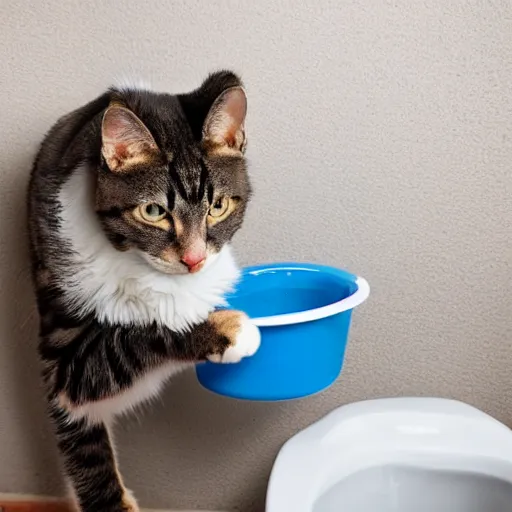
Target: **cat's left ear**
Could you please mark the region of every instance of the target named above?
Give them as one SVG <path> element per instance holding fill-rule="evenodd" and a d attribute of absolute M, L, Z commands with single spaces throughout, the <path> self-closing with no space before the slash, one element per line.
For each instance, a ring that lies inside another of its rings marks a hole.
<path fill-rule="evenodd" d="M 235 86 L 227 89 L 219 95 L 212 105 L 204 123 L 202 133 L 203 143 L 209 153 L 223 155 L 239 155 L 244 153 L 246 145 L 245 120 L 247 109 L 247 98 L 244 89 L 239 86 Z"/>
<path fill-rule="evenodd" d="M 126 107 L 115 104 L 106 109 L 102 123 L 102 153 L 109 168 L 113 172 L 125 172 L 130 170 L 133 166 L 147 162 L 154 158 L 160 153 L 153 137 L 147 128 L 137 116 Z"/>

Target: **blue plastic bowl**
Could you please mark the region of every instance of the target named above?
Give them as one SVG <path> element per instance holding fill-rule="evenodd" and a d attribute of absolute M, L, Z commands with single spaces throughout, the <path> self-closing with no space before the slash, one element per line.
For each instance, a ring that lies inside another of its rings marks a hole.
<path fill-rule="evenodd" d="M 320 265 L 280 263 L 246 268 L 233 294 L 226 298 L 230 307 L 245 312 L 261 330 L 261 346 L 256 354 L 236 364 L 201 363 L 196 366 L 197 377 L 202 386 L 218 394 L 239 399 L 266 401 L 286 400 L 304 397 L 325 389 L 335 381 L 342 368 L 353 308 L 362 303 L 369 296 L 369 285 L 364 279 L 338 269 Z"/>

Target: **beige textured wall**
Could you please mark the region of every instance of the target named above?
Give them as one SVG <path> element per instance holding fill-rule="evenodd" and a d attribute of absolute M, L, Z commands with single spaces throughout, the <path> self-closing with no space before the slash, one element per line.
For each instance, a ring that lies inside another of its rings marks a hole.
<path fill-rule="evenodd" d="M 158 2 L 19 1 L 3 3 L 0 24 L 0 229 L 2 243 L 0 247 L 0 492 L 59 492 L 60 486 L 53 443 L 44 418 L 35 352 L 35 320 L 27 272 L 24 226 L 24 189 L 36 144 L 56 117 L 95 96 L 116 77 L 128 75 L 144 77 L 158 88 L 176 92 L 196 87 L 209 70 L 231 66 L 243 73 L 250 94 L 249 151 L 257 194 L 244 231 L 236 240 L 242 262 L 283 259 L 320 261 L 346 267 L 365 276 L 372 284 L 372 299 L 356 314 L 344 374 L 329 391 L 302 401 L 280 404 L 240 403 L 206 394 L 189 374 L 177 379 L 150 412 L 120 423 L 118 445 L 126 480 L 146 506 L 207 507 L 253 512 L 262 510 L 267 477 L 277 450 L 290 435 L 340 404 L 368 397 L 411 394 L 455 397 L 477 405 L 512 425 L 511 229 L 512 225 L 512 9 L 509 1 L 293 1 L 221 2 L 163 0 Z"/>

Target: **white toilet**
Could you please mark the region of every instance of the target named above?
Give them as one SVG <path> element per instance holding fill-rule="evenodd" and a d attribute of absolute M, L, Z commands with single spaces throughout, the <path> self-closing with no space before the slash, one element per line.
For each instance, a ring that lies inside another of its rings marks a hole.
<path fill-rule="evenodd" d="M 461 402 L 434 398 L 392 398 L 356 403 L 341 407 L 290 439 L 281 449 L 273 468 L 268 489 L 266 512 L 512 512 L 512 431 L 504 425 L 481 411 Z"/>

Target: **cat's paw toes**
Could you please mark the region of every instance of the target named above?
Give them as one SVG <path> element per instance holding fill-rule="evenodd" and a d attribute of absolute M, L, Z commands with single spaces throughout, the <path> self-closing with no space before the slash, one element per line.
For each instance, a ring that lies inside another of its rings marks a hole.
<path fill-rule="evenodd" d="M 129 492 L 126 488 L 122 499 L 123 512 L 140 512 L 140 510 L 136 501 L 130 490 Z"/>
<path fill-rule="evenodd" d="M 226 363 L 238 363 L 245 357 L 249 357 L 255 354 L 260 345 L 260 334 L 259 330 L 248 318 L 244 318 L 242 322 L 234 345 L 228 347 L 217 362 Z"/>
<path fill-rule="evenodd" d="M 238 363 L 245 357 L 249 357 L 255 354 L 260 345 L 260 333 L 258 327 L 255 326 L 245 314 L 234 311 L 224 311 L 215 313 L 214 325 L 219 333 L 227 337 L 230 341 L 230 345 L 225 349 L 223 353 L 216 353 L 208 356 L 209 361 L 217 363 Z"/>

